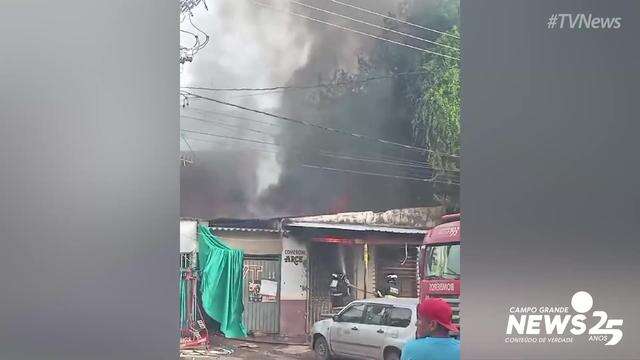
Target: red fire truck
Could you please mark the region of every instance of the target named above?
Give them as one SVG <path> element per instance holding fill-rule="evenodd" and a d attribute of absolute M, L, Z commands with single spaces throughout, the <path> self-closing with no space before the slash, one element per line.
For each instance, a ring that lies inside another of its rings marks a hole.
<path fill-rule="evenodd" d="M 421 300 L 427 297 L 439 297 L 451 304 L 453 311 L 453 322 L 459 325 L 460 279 L 460 244 L 461 240 L 460 227 L 460 213 L 442 216 L 443 223 L 429 230 L 420 249 L 420 260 L 418 264 L 419 284 L 418 290 Z"/>

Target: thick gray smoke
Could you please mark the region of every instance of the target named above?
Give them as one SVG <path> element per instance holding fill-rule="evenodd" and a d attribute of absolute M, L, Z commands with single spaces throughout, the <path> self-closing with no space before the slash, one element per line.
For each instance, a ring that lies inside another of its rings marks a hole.
<path fill-rule="evenodd" d="M 321 150 L 344 157 L 395 158 L 423 160 L 418 153 L 335 134 L 328 134 L 312 127 L 296 125 L 200 100 L 191 100 L 181 115 L 218 121 L 214 124 L 183 117 L 180 128 L 211 134 L 279 143 L 280 147 L 208 136 L 203 134 L 187 133 L 188 141 L 181 144 L 182 151 L 194 150 L 196 158 L 194 165 L 181 169 L 182 216 L 207 218 L 222 217 L 261 217 L 363 210 L 379 210 L 432 204 L 432 187 L 427 183 L 309 168 L 304 165 L 415 177 L 429 176 L 427 170 L 319 156 Z M 194 21 L 213 36 L 210 45 L 195 56 L 194 63 L 185 65 L 182 75 L 182 85 L 218 87 L 264 87 L 282 84 L 298 85 L 332 81 L 357 76 L 363 77 L 400 72 L 405 68 L 414 68 L 421 55 L 413 50 L 380 43 L 375 40 L 257 6 L 250 0 L 223 0 L 208 4 L 210 11 L 196 10 Z M 197 92 L 202 94 L 245 106 L 407 144 L 411 143 L 410 106 L 403 86 L 395 79 L 324 89 L 287 91 L 258 95 L 254 92 Z M 359 1 L 348 2 L 382 13 L 434 9 L 438 1 L 425 2 L 418 9 L 399 1 L 379 0 Z M 296 6 L 284 1 L 260 0 L 275 6 L 378 35 L 381 31 Z M 380 24 L 380 20 L 328 2 L 306 0 L 301 2 Z M 257 123 L 235 118 L 221 117 L 220 112 L 261 121 Z"/>
<path fill-rule="evenodd" d="M 259 132 L 278 136 L 280 127 L 250 122 L 228 115 L 274 123 L 273 121 L 205 101 L 191 100 L 189 105 L 181 109 L 181 128 L 188 131 L 183 133 L 187 139 L 181 139 L 181 151 L 190 157 L 195 155 L 195 163 L 181 170 L 181 215 L 187 217 L 211 218 L 220 216 L 235 217 L 258 216 L 255 205 L 261 191 L 278 180 L 280 172 L 280 165 L 276 158 L 276 148 L 250 142 L 221 138 L 226 136 L 272 142 L 274 137 Z M 257 6 L 250 0 L 219 0 L 207 2 L 208 12 L 202 5 L 194 10 L 193 23 L 212 37 L 209 45 L 196 55 L 193 62 L 185 64 L 181 71 L 181 86 L 234 87 L 264 87 L 287 82 L 295 70 L 306 64 L 313 37 L 302 24 L 286 14 L 267 10 Z M 255 96 L 255 92 L 199 92 L 223 100 L 262 110 L 279 108 L 282 94 L 271 94 Z M 194 40 L 187 34 L 183 33 L 180 41 L 187 45 Z M 181 29 L 196 32 L 186 20 L 181 25 Z"/>

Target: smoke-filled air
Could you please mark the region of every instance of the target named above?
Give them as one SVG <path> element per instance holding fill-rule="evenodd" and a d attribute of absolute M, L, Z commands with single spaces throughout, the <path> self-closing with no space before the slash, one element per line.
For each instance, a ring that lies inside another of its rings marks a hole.
<path fill-rule="evenodd" d="M 209 34 L 209 42 L 180 67 L 181 75 L 180 119 L 182 164 L 181 169 L 181 216 L 212 219 L 225 217 L 246 218 L 302 215 L 426 206 L 442 203 L 459 181 L 459 161 L 459 141 L 449 139 L 459 134 L 459 120 L 451 127 L 447 116 L 456 116 L 457 73 L 439 72 L 441 63 L 450 65 L 459 58 L 458 1 L 349 0 L 344 3 L 330 0 L 207 0 L 206 7 L 198 6 L 181 23 L 181 45 L 188 45 L 194 34 Z M 455 77 L 455 84 L 436 91 L 447 76 Z"/>

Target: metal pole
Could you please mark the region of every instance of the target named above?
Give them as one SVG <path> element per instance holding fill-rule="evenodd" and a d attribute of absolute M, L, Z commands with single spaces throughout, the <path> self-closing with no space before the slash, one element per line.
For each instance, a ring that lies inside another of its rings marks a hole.
<path fill-rule="evenodd" d="M 367 296 L 367 284 L 368 264 L 368 245 L 365 243 L 363 246 L 364 275 L 364 297 L 366 300 Z"/>

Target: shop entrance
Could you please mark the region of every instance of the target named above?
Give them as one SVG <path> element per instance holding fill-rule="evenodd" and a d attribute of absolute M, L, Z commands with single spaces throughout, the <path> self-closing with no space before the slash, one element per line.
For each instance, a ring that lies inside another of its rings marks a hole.
<path fill-rule="evenodd" d="M 324 314 L 330 314 L 332 311 L 330 293 L 331 273 L 344 273 L 352 282 L 355 277 L 355 267 L 353 246 L 348 245 L 316 242 L 310 243 L 309 260 L 309 278 L 308 319 L 307 329 L 310 329 L 313 323 L 322 319 Z"/>
<path fill-rule="evenodd" d="M 247 331 L 257 334 L 279 334 L 280 318 L 280 258 L 276 256 L 256 256 L 246 255 L 244 260 L 243 275 L 243 303 L 244 307 L 243 318 Z"/>

